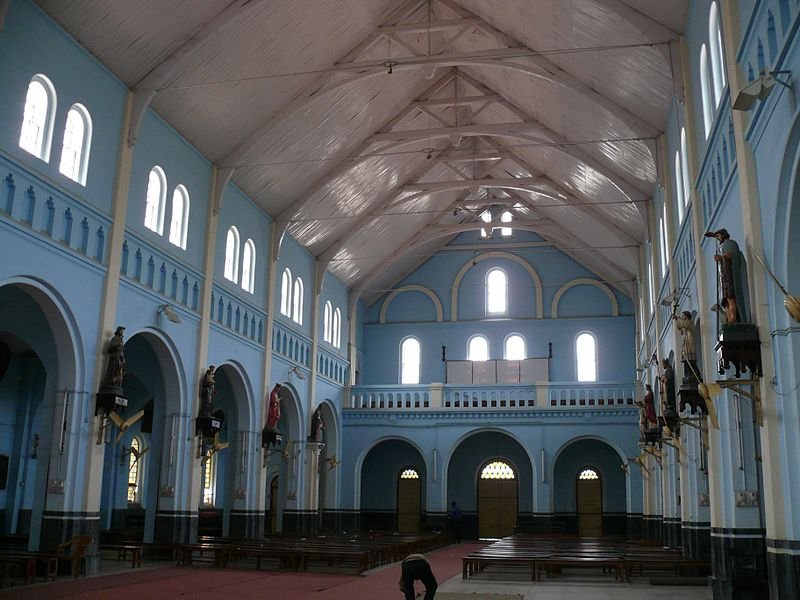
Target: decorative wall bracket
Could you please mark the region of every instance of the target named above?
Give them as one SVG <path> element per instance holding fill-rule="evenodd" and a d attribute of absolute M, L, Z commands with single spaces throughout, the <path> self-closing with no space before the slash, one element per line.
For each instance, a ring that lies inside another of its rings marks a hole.
<path fill-rule="evenodd" d="M 729 389 L 752 400 L 754 408 L 755 418 L 759 426 L 763 426 L 763 413 L 761 399 L 757 392 L 758 380 L 754 379 L 748 380 L 717 380 L 716 383 L 721 389 Z M 751 385 L 757 391 L 751 392 L 742 388 L 741 385 Z"/>

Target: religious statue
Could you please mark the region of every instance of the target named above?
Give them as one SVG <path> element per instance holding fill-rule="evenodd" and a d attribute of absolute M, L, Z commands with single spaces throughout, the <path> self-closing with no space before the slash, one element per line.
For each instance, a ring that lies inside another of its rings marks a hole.
<path fill-rule="evenodd" d="M 280 416 L 280 395 L 281 384 L 276 383 L 270 394 L 267 420 L 266 425 L 266 429 L 276 429 Z"/>
<path fill-rule="evenodd" d="M 694 323 L 691 312 L 687 311 L 683 311 L 680 315 L 672 315 L 676 326 L 682 337 L 682 360 L 685 362 L 692 362 L 696 361 L 695 335 Z"/>
<path fill-rule="evenodd" d="M 118 326 L 113 336 L 110 341 L 106 352 L 108 356 L 106 368 L 101 388 L 110 389 L 112 393 L 122 395 L 122 383 L 126 368 L 126 362 L 124 354 L 124 342 L 123 338 L 125 327 Z"/>
<path fill-rule="evenodd" d="M 311 423 L 311 431 L 309 440 L 311 441 L 322 442 L 322 431 L 324 428 L 324 424 L 321 413 L 321 407 L 318 406 L 314 412 L 312 416 Z"/>
<path fill-rule="evenodd" d="M 654 396 L 652 388 L 650 384 L 645 384 L 646 392 L 643 401 L 636 401 L 640 413 L 639 422 L 640 433 L 642 434 L 642 440 L 644 440 L 644 434 L 657 427 L 657 419 L 654 404 Z"/>
<path fill-rule="evenodd" d="M 213 398 L 215 394 L 215 365 L 210 365 L 206 371 L 201 381 L 200 390 L 200 404 L 199 417 L 211 417 L 213 408 Z"/>
<path fill-rule="evenodd" d="M 659 397 L 662 415 L 667 416 L 673 416 L 676 412 L 675 387 L 674 375 L 674 371 L 670 363 L 669 359 L 665 358 L 661 360 L 661 372 L 659 376 Z"/>
<path fill-rule="evenodd" d="M 703 235 L 715 238 L 719 244 L 713 260 L 717 263 L 719 304 L 725 311 L 727 324 L 742 322 L 748 322 L 747 302 L 748 298 L 744 258 L 737 243 L 731 239 L 727 230 L 723 228 L 714 232 L 708 231 Z"/>

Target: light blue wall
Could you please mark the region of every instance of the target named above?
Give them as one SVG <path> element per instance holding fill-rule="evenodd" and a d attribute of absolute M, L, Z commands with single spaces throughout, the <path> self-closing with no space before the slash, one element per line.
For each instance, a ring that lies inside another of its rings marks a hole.
<path fill-rule="evenodd" d="M 126 88 L 33 4 L 21 0 L 11 2 L 0 38 L 0 59 L 0 79 L 3 83 L 0 95 L 0 113 L 3 123 L 0 133 L 0 149 L 14 160 L 82 201 L 106 213 L 110 211 Z M 55 87 L 57 103 L 49 162 L 45 163 L 19 147 L 19 138 L 28 83 L 37 72 L 47 76 Z M 85 187 L 59 173 L 64 128 L 68 111 L 74 103 L 82 103 L 90 113 L 93 126 L 90 160 Z"/>

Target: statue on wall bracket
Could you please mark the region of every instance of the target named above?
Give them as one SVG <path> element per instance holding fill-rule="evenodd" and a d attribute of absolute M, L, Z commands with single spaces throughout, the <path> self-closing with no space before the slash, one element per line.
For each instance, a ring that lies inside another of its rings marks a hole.
<path fill-rule="evenodd" d="M 263 449 L 263 462 L 262 466 L 266 468 L 268 455 L 270 451 L 271 446 L 279 447 L 282 442 L 282 434 L 278 429 L 278 423 L 280 419 L 281 411 L 281 399 L 280 394 L 282 387 L 281 383 L 276 383 L 269 395 L 269 400 L 266 424 L 262 430 L 261 441 L 261 445 Z"/>
<path fill-rule="evenodd" d="M 216 393 L 215 380 L 216 367 L 210 364 L 201 379 L 199 389 L 199 406 L 198 415 L 195 421 L 195 434 L 198 438 L 197 458 L 205 457 L 204 462 L 218 450 L 226 448 L 228 444 L 219 442 L 218 435 L 223 425 L 225 416 L 222 410 L 213 411 L 213 399 Z M 214 449 L 209 455 L 209 449 Z"/>
<path fill-rule="evenodd" d="M 116 413 L 129 405 L 122 386 L 126 371 L 126 363 L 124 351 L 124 326 L 118 326 L 109 342 L 105 352 L 106 356 L 106 368 L 96 398 L 95 415 L 101 415 L 101 422 L 98 428 L 97 444 L 102 444 L 107 427 L 112 423 L 120 429 L 114 443 L 119 442 L 127 429 L 144 415 L 144 411 L 140 411 L 126 421 Z"/>
<path fill-rule="evenodd" d="M 745 258 L 738 246 L 725 228 L 714 231 L 708 231 L 703 235 L 717 240 L 717 248 L 714 256 L 717 272 L 718 324 L 718 340 L 715 348 L 718 360 L 718 373 L 723 374 L 733 366 L 735 370 L 735 377 L 740 379 L 742 371 L 748 370 L 753 377 L 761 377 L 762 371 L 760 346 L 756 326 L 750 321 L 748 300 L 749 296 L 748 290 Z"/>

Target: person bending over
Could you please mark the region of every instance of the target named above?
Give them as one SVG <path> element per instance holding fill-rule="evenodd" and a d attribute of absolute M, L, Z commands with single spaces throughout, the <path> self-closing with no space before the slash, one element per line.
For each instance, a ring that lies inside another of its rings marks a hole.
<path fill-rule="evenodd" d="M 414 600 L 415 596 L 414 589 L 414 581 L 420 580 L 425 587 L 425 593 L 424 600 L 433 600 L 437 587 L 437 582 L 430 565 L 427 559 L 421 554 L 411 554 L 404 559 L 401 566 L 401 575 L 399 583 L 400 591 L 404 593 L 406 600 Z"/>

